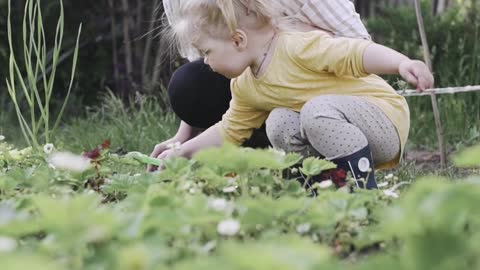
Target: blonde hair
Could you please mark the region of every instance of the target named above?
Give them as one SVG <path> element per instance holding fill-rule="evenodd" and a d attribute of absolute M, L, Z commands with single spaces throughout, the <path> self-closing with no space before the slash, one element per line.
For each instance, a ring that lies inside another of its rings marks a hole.
<path fill-rule="evenodd" d="M 202 36 L 207 35 L 214 38 L 228 38 L 234 31 L 240 27 L 256 28 L 270 25 L 276 28 L 277 24 L 277 20 L 280 16 L 280 12 L 275 0 L 183 0 L 181 1 L 175 0 L 170 1 L 176 1 L 175 14 L 171 10 L 170 14 L 175 17 L 169 18 L 171 30 L 171 36 L 176 44 L 181 55 L 190 59 L 198 57 L 199 53 L 194 50 L 192 44 Z"/>

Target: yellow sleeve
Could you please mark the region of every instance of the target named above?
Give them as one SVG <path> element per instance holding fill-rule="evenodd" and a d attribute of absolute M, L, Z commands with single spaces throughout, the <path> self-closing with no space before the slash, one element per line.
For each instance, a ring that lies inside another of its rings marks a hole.
<path fill-rule="evenodd" d="M 248 101 L 243 98 L 236 79 L 233 79 L 231 83 L 232 97 L 229 108 L 223 116 L 221 121 L 216 125 L 225 141 L 238 145 L 241 145 L 246 140 L 250 138 L 254 129 L 262 126 L 268 116 L 268 112 L 259 110 L 250 105 Z"/>
<path fill-rule="evenodd" d="M 364 71 L 363 60 L 364 49 L 373 42 L 367 40 L 338 37 L 333 37 L 322 31 L 312 31 L 300 36 L 299 40 L 291 40 L 290 57 L 296 61 L 298 65 L 302 66 L 307 69 L 316 72 L 326 72 L 335 74 L 337 76 L 348 76 L 361 77 L 370 75 Z"/>

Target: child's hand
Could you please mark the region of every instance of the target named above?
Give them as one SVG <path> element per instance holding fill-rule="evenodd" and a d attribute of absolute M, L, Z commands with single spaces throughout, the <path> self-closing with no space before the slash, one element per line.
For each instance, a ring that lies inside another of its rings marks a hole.
<path fill-rule="evenodd" d="M 158 158 L 159 155 L 163 152 L 168 149 L 165 143 L 160 143 L 155 146 L 153 151 L 150 156 L 150 157 L 154 158 Z M 147 172 L 152 172 L 156 170 L 157 170 L 158 167 L 152 165 L 148 165 L 147 168 Z"/>
<path fill-rule="evenodd" d="M 432 74 L 429 70 L 425 63 L 421 61 L 408 59 L 400 63 L 399 68 L 399 73 L 403 78 L 407 82 L 416 87 L 417 91 L 420 92 L 424 91 L 424 90 L 432 88 L 434 83 L 434 79 Z"/>

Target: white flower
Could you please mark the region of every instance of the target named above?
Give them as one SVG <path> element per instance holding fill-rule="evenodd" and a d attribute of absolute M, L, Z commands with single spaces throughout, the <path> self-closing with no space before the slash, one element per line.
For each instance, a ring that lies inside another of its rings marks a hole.
<path fill-rule="evenodd" d="M 311 228 L 311 225 L 308 223 L 304 224 L 301 224 L 296 227 L 296 231 L 300 234 L 305 234 L 309 232 Z"/>
<path fill-rule="evenodd" d="M 201 247 L 200 251 L 204 254 L 208 254 L 209 253 L 216 248 L 217 244 L 217 242 L 215 241 L 210 241 L 205 244 L 205 245 Z"/>
<path fill-rule="evenodd" d="M 236 177 L 226 177 L 227 183 L 228 185 L 232 185 L 236 183 L 236 182 L 239 178 L 239 175 L 234 176 Z"/>
<path fill-rule="evenodd" d="M 139 177 L 143 175 L 139 173 L 138 173 L 136 174 L 134 174 L 133 177 Z"/>
<path fill-rule="evenodd" d="M 181 148 L 181 143 L 179 142 L 173 142 L 175 143 L 171 143 L 167 144 L 167 148 L 173 150 L 175 152 L 179 151 Z"/>
<path fill-rule="evenodd" d="M 196 193 L 196 189 L 194 188 L 190 188 L 189 191 L 190 194 L 195 194 Z"/>
<path fill-rule="evenodd" d="M 387 182 L 381 182 L 383 183 L 379 183 L 376 185 L 380 188 L 388 186 L 389 183 Z"/>
<path fill-rule="evenodd" d="M 298 168 L 291 168 L 290 170 L 292 174 L 297 174 L 299 172 Z"/>
<path fill-rule="evenodd" d="M 45 144 L 43 148 L 43 151 L 47 154 L 51 154 L 54 149 L 54 145 L 50 143 L 49 144 Z"/>
<path fill-rule="evenodd" d="M 393 179 L 394 175 L 391 173 L 385 176 L 385 178 L 386 180 Z"/>
<path fill-rule="evenodd" d="M 5 140 L 5 136 L 1 135 L 0 136 L 0 141 L 1 141 Z"/>
<path fill-rule="evenodd" d="M 187 182 L 186 181 L 182 187 L 182 190 L 189 190 L 191 187 L 192 189 L 193 183 L 194 182 L 188 181 Z"/>
<path fill-rule="evenodd" d="M 17 247 L 17 243 L 15 239 L 8 237 L 0 236 L 0 253 L 3 253 L 10 252 L 16 249 Z"/>
<path fill-rule="evenodd" d="M 236 191 L 237 187 L 238 186 L 231 186 L 223 188 L 222 192 L 223 191 L 225 193 L 232 193 Z"/>
<path fill-rule="evenodd" d="M 388 197 L 394 198 L 398 198 L 399 197 L 398 193 L 395 192 L 395 191 L 388 189 L 387 189 L 383 191 L 383 194 Z"/>
<path fill-rule="evenodd" d="M 49 159 L 49 163 L 58 169 L 62 170 L 66 170 L 74 172 L 82 172 L 88 169 L 91 165 L 90 159 L 83 156 L 76 155 L 68 152 L 59 152 L 52 155 Z"/>
<path fill-rule="evenodd" d="M 221 221 L 217 226 L 217 231 L 220 235 L 229 236 L 233 236 L 237 234 L 240 230 L 240 224 L 237 220 L 231 219 L 226 219 L 228 220 Z"/>
<path fill-rule="evenodd" d="M 208 207 L 216 211 L 225 211 L 229 205 L 229 204 L 226 199 L 220 198 L 216 198 L 218 199 L 212 199 L 208 201 Z"/>
<path fill-rule="evenodd" d="M 108 178 L 107 177 L 104 181 L 105 184 L 109 185 L 113 183 L 114 181 L 112 179 Z"/>
<path fill-rule="evenodd" d="M 321 189 L 326 189 L 330 188 L 333 184 L 334 183 L 330 180 L 323 180 L 325 181 L 320 181 L 322 182 L 318 183 L 318 187 Z"/>

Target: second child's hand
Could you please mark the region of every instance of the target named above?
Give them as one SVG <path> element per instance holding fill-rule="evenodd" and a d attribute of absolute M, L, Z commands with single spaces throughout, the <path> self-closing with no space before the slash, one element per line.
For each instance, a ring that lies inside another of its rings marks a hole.
<path fill-rule="evenodd" d="M 402 77 L 406 81 L 410 84 L 416 87 L 417 92 L 422 92 L 428 89 L 433 88 L 434 83 L 434 79 L 432 74 L 427 66 L 424 62 L 416 60 L 410 60 L 410 59 L 401 62 L 398 69 L 399 73 Z"/>

